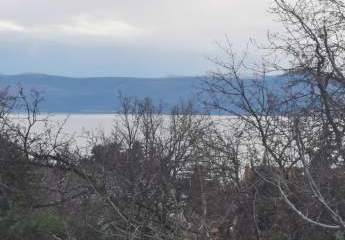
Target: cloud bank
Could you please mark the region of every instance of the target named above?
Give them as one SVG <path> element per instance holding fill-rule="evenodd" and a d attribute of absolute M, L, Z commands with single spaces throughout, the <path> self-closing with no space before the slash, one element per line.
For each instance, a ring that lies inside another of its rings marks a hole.
<path fill-rule="evenodd" d="M 265 40 L 267 29 L 277 29 L 271 16 L 266 12 L 272 0 L 145 0 L 48 0 L 0 0 L 0 52 L 5 58 L 0 59 L 0 72 L 7 73 L 32 72 L 40 72 L 78 76 L 93 75 L 128 75 L 135 76 L 188 75 L 203 74 L 209 69 L 210 65 L 206 58 L 217 53 L 216 41 L 221 42 L 227 34 L 237 48 L 244 47 L 250 37 L 260 40 Z"/>
<path fill-rule="evenodd" d="M 39 25 L 39 24 L 31 26 L 26 25 L 22 25 L 14 21 L 8 20 L 0 20 L 0 32 L 7 33 L 15 32 L 14 33 L 30 34 L 33 36 L 56 34 L 57 35 L 78 35 L 106 37 L 127 37 L 136 36 L 144 31 L 125 22 L 120 21 L 111 19 L 99 19 L 81 15 L 73 18 L 73 19 L 67 22 L 54 25 Z"/>

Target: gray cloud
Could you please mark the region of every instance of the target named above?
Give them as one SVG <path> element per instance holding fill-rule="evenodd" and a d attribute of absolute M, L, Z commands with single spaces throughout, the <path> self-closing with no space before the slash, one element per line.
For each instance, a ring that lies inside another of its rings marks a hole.
<path fill-rule="evenodd" d="M 143 32 L 143 29 L 141 29 L 123 22 L 111 19 L 100 19 L 84 15 L 80 15 L 75 17 L 69 21 L 64 22 L 54 25 L 45 24 L 43 25 L 38 24 L 34 25 L 22 25 L 16 22 L 7 20 L 0 20 L 0 32 L 7 33 L 19 33 L 31 35 L 32 37 L 47 36 L 58 36 L 67 38 L 72 36 L 79 35 L 91 36 L 108 37 L 116 37 L 120 38 L 127 37 L 133 37 Z"/>
<path fill-rule="evenodd" d="M 146 67 L 149 60 L 153 66 L 156 64 L 166 71 L 156 71 L 160 74 L 188 74 L 186 67 L 177 63 L 182 62 L 190 66 L 190 74 L 206 71 L 205 56 L 213 54 L 216 47 L 214 42 L 223 40 L 225 34 L 229 35 L 236 46 L 243 47 L 245 42 L 251 37 L 263 40 L 268 29 L 277 29 L 270 15 L 266 12 L 271 0 L 125 0 L 0 0 L 0 42 L 13 42 L 6 49 L 11 59 L 21 58 L 22 64 L 17 64 L 17 72 L 26 71 L 24 59 L 37 58 L 44 58 L 40 67 L 34 68 L 40 71 L 60 72 L 69 75 L 81 74 L 83 64 L 91 65 L 97 61 L 105 66 L 110 66 L 121 61 L 116 56 L 116 52 L 121 52 L 121 58 L 128 59 L 135 59 L 136 68 L 121 64 L 120 70 L 104 68 L 104 74 L 117 74 L 121 72 L 131 75 L 130 70 L 123 70 L 133 68 L 132 75 L 148 75 Z M 47 48 L 52 44 L 57 45 L 60 50 L 58 55 L 64 54 L 71 59 L 68 69 L 62 62 L 59 66 L 51 66 L 49 58 L 53 59 L 57 55 Z M 91 57 L 98 48 L 103 55 L 97 54 L 97 60 L 89 61 L 79 57 L 82 55 Z M 75 71 L 71 70 L 71 66 L 75 66 Z M 161 66 L 163 61 L 168 66 Z M 0 70 L 6 73 L 6 68 Z M 191 62 L 186 63 L 185 58 Z"/>

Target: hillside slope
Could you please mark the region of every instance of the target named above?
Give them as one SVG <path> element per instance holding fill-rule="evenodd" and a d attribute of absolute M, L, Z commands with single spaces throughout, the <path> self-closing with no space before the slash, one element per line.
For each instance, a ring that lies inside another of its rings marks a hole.
<path fill-rule="evenodd" d="M 203 78 L 193 77 L 177 77 L 155 78 L 139 78 L 117 77 L 75 78 L 37 74 L 22 74 L 20 75 L 0 75 L 0 87 L 10 87 L 11 91 L 16 91 L 17 86 L 23 87 L 26 91 L 34 90 L 39 91 L 44 98 L 41 108 L 42 112 L 91 113 L 104 113 L 117 111 L 119 107 L 119 100 L 118 98 L 120 91 L 122 95 L 141 98 L 148 97 L 152 98 L 157 103 L 162 102 L 164 106 L 170 106 L 178 103 L 183 100 L 195 99 L 197 95 L 198 90 Z"/>

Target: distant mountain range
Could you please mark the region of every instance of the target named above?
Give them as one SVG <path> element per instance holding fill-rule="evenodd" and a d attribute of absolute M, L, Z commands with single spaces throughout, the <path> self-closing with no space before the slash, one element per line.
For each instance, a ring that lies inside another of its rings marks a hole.
<path fill-rule="evenodd" d="M 198 94 L 200 85 L 203 81 L 203 77 L 175 77 L 153 78 L 108 77 L 80 78 L 76 78 L 38 74 L 22 74 L 20 75 L 0 75 L 0 87 L 10 87 L 10 91 L 16 91 L 18 86 L 22 87 L 25 91 L 35 90 L 39 92 L 44 99 L 40 107 L 40 112 L 73 113 L 105 113 L 116 112 L 119 108 L 119 94 L 126 96 L 141 98 L 148 97 L 152 98 L 155 103 L 163 103 L 163 106 L 171 106 L 190 99 L 196 99 Z"/>

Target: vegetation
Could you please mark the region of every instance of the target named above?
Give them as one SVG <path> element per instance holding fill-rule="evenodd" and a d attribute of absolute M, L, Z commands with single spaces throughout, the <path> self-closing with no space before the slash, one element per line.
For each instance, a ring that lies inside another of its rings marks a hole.
<path fill-rule="evenodd" d="M 84 154 L 61 137 L 62 126 L 52 126 L 50 120 L 39 117 L 39 106 L 41 99 L 37 93 L 26 94 L 20 89 L 18 96 L 10 96 L 5 89 L 0 95 L 0 238 L 5 240 L 48 239 L 84 240 L 127 239 L 228 239 L 244 240 L 345 239 L 344 146 L 345 124 L 345 67 L 344 40 L 345 26 L 345 3 L 335 0 L 301 0 L 295 1 L 275 0 L 271 10 L 285 27 L 285 33 L 269 35 L 270 45 L 262 49 L 270 53 L 261 68 L 247 64 L 245 56 L 237 56 L 228 44 L 225 49 L 229 58 L 224 61 L 216 60 L 219 69 L 210 75 L 204 84 L 205 106 L 237 117 L 218 121 L 206 115 L 195 112 L 191 103 L 173 107 L 169 115 L 163 114 L 160 107 L 153 104 L 150 99 L 139 100 L 121 97 L 121 119 L 115 123 L 112 137 L 93 145 L 88 154 Z M 9 114 L 18 107 L 27 113 L 22 125 L 14 125 Z M 267 73 L 284 73 L 284 88 L 277 89 L 269 80 Z M 243 78 L 250 71 L 254 71 L 253 79 Z M 42 131 L 34 131 L 37 124 L 44 126 Z M 286 56 L 280 63 L 275 56 Z"/>

